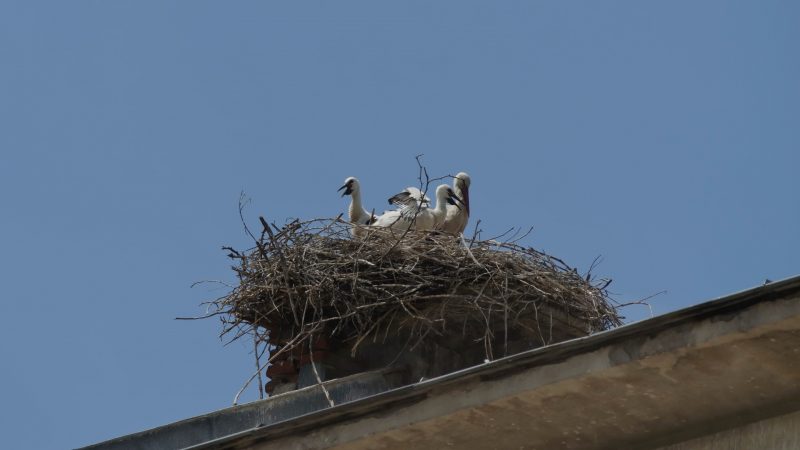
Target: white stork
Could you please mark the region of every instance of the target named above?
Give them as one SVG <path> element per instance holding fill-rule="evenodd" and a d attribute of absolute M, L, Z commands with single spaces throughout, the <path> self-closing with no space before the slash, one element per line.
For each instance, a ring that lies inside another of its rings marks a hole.
<path fill-rule="evenodd" d="M 458 207 L 457 203 L 462 201 L 448 185 L 439 185 L 436 190 L 436 208 L 430 208 L 429 204 L 422 192 L 417 189 L 409 191 L 410 187 L 389 199 L 390 203 L 398 206 L 397 210 L 388 211 L 376 218 L 372 226 L 389 228 L 393 230 L 404 231 L 410 228 L 416 230 L 433 230 L 440 229 L 445 219 L 448 204 Z"/>
<path fill-rule="evenodd" d="M 363 207 L 361 199 L 360 184 L 357 178 L 353 177 L 349 177 L 344 181 L 344 185 L 339 188 L 338 191 L 344 190 L 342 196 L 351 195 L 351 201 L 348 212 L 349 216 L 349 221 L 354 225 L 351 231 L 354 236 L 360 236 L 365 233 L 365 229 L 357 225 L 368 225 L 375 221 L 375 217 Z"/>
<path fill-rule="evenodd" d="M 469 175 L 464 172 L 460 172 L 454 177 L 453 188 L 456 194 L 462 201 L 463 208 L 458 207 L 458 205 L 448 205 L 445 219 L 442 230 L 449 233 L 458 234 L 463 233 L 468 221 L 470 212 L 469 203 L 469 189 L 471 182 Z"/>

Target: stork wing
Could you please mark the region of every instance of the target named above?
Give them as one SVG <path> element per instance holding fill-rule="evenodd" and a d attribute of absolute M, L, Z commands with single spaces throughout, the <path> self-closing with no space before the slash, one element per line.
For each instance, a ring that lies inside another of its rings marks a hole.
<path fill-rule="evenodd" d="M 415 187 L 409 187 L 388 199 L 389 203 L 398 206 L 403 206 L 411 204 L 414 206 L 429 206 L 431 201 L 430 198 L 419 189 Z"/>
<path fill-rule="evenodd" d="M 414 218 L 421 209 L 426 208 L 430 205 L 430 200 L 420 189 L 413 187 L 409 187 L 388 199 L 389 203 L 396 206 L 401 215 L 404 220 L 413 220 Z"/>
<path fill-rule="evenodd" d="M 411 196 L 413 198 L 419 203 L 421 200 L 422 206 L 430 206 L 431 200 L 428 196 L 424 194 L 421 190 L 415 187 L 409 187 L 405 189 Z"/>

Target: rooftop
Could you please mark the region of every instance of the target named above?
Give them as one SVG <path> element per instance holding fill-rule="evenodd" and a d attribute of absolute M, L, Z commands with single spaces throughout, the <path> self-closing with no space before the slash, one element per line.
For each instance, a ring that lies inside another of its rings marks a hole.
<path fill-rule="evenodd" d="M 798 410 L 800 396 L 800 276 L 762 286 L 601 333 L 519 353 L 428 380 L 402 386 L 402 377 L 390 370 L 360 374 L 324 383 L 336 404 L 331 408 L 317 385 L 89 446 L 96 449 L 134 448 L 139 449 L 170 448 L 218 449 L 251 448 L 406 448 L 455 446 L 463 449 L 495 447 L 588 449 L 613 447 L 648 448 L 678 442 L 711 432 Z"/>

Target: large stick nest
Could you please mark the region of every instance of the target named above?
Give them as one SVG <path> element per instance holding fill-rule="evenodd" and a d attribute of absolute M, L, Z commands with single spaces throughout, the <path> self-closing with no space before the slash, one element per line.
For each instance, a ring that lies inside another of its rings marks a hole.
<path fill-rule="evenodd" d="M 491 341 L 508 337 L 509 329 L 523 329 L 541 338 L 541 344 L 548 344 L 547 329 L 557 317 L 562 325 L 579 329 L 578 335 L 604 330 L 622 324 L 607 295 L 608 280 L 592 280 L 591 275 L 582 276 L 559 259 L 513 242 L 467 239 L 435 232 L 409 232 L 401 236 L 379 229 L 371 229 L 366 237 L 352 238 L 349 224 L 337 218 L 292 222 L 281 228 L 262 222 L 264 228 L 253 249 L 241 252 L 229 248 L 240 283 L 227 295 L 211 303 L 225 324 L 223 334 L 232 333 L 233 339 L 254 332 L 278 347 L 273 356 L 301 345 L 313 336 L 323 334 L 351 346 L 353 354 L 365 340 L 377 341 L 398 335 L 416 343 L 442 336 L 455 334 L 474 341 L 484 340 L 487 348 L 491 348 Z"/>

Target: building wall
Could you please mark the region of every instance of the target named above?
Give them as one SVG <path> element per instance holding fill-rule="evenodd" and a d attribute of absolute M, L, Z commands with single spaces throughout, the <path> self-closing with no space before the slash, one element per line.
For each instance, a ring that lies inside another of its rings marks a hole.
<path fill-rule="evenodd" d="M 795 450 L 800 449 L 800 411 L 789 414 L 775 417 L 717 433 L 660 448 L 656 450 Z"/>

